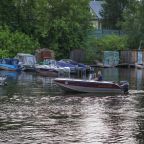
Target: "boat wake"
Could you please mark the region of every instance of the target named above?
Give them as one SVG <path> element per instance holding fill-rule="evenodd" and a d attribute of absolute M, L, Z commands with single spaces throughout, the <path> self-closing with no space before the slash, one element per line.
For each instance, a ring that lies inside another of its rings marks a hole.
<path fill-rule="evenodd" d="M 129 90 L 129 94 L 143 94 L 144 92 L 144 90 Z"/>

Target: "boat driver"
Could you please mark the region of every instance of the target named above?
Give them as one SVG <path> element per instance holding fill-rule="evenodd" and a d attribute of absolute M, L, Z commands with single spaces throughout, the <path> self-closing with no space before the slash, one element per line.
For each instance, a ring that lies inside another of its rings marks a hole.
<path fill-rule="evenodd" d="M 95 80 L 100 81 L 104 80 L 103 79 L 103 77 L 100 70 L 99 72 L 98 70 L 98 74 L 96 78 L 95 79 Z"/>

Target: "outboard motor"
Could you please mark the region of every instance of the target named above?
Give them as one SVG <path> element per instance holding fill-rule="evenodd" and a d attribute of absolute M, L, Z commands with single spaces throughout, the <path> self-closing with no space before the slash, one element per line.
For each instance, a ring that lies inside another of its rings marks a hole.
<path fill-rule="evenodd" d="M 129 83 L 126 81 L 120 81 L 120 85 L 125 95 L 126 93 L 127 95 L 129 88 Z"/>

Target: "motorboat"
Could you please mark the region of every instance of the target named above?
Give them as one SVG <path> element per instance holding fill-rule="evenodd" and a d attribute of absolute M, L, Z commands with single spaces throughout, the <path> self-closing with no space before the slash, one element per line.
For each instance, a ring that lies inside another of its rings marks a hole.
<path fill-rule="evenodd" d="M 54 81 L 60 88 L 67 92 L 83 92 L 100 93 L 128 93 L 129 83 L 126 81 L 122 81 L 118 83 L 110 81 L 99 81 L 83 79 L 79 79 L 65 78 L 55 78 Z"/>
<path fill-rule="evenodd" d="M 77 71 L 75 65 L 68 63 L 62 60 L 58 61 L 57 60 L 56 64 L 58 67 L 69 68 L 70 69 L 70 73 L 73 74 L 75 74 Z"/>
<path fill-rule="evenodd" d="M 34 71 L 35 70 L 34 66 L 36 63 L 36 57 L 34 55 L 25 53 L 16 53 L 18 54 L 14 57 L 17 58 L 19 61 L 19 63 L 22 69 L 22 70 L 27 71 Z"/>
<path fill-rule="evenodd" d="M 39 74 L 43 76 L 53 77 L 57 77 L 59 72 L 58 70 L 51 66 L 47 65 L 35 65 L 35 71 Z"/>
<path fill-rule="evenodd" d="M 45 59 L 43 62 L 43 64 L 36 64 L 35 67 L 35 71 L 41 75 L 51 77 L 66 76 L 68 75 L 69 77 L 70 73 L 70 68 L 68 67 L 64 67 L 58 66 L 56 60 L 50 59 Z"/>
<path fill-rule="evenodd" d="M 79 63 L 73 60 L 69 59 L 62 59 L 58 61 L 58 64 L 62 66 L 70 67 L 70 72 L 74 74 L 79 73 L 77 72 L 84 71 L 82 72 L 86 71 L 89 71 L 90 70 L 90 66 L 86 65 L 82 63 Z"/>
<path fill-rule="evenodd" d="M 10 59 L 12 58 L 3 58 L 5 59 L 1 59 L 0 62 L 0 70 L 13 71 L 20 71 L 21 69 L 18 63 L 19 63 L 18 59 L 12 59 L 14 58 Z"/>
<path fill-rule="evenodd" d="M 59 61 L 63 62 L 74 65 L 76 67 L 85 68 L 89 67 L 88 66 L 82 63 L 79 63 L 71 59 L 62 59 Z"/>

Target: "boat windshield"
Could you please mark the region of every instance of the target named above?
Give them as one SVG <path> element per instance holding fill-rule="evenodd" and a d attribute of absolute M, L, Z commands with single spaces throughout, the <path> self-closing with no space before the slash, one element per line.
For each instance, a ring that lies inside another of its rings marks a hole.
<path fill-rule="evenodd" d="M 47 65 L 54 66 L 56 65 L 56 61 L 54 60 L 49 59 L 45 59 L 43 62 L 43 64 Z"/>
<path fill-rule="evenodd" d="M 30 64 L 31 64 L 31 65 L 36 63 L 36 61 L 35 57 L 31 56 L 27 56 L 26 58 L 25 56 L 25 63 Z"/>

